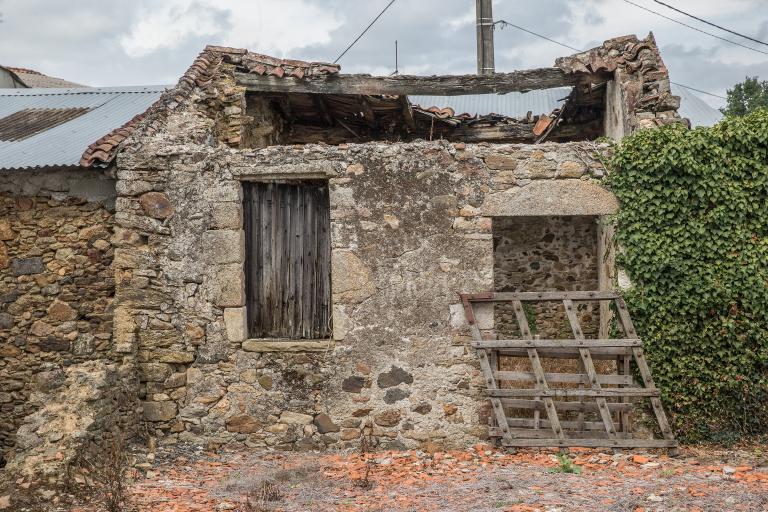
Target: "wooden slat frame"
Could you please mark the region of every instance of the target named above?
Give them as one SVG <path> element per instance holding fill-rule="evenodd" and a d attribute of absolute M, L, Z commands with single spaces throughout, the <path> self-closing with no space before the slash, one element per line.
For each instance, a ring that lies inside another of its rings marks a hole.
<path fill-rule="evenodd" d="M 530 391 L 545 392 L 550 390 L 536 348 L 528 348 L 527 350 L 531 365 L 536 378 L 536 390 Z M 561 427 L 557 411 L 554 405 L 554 402 L 550 396 L 540 394 L 531 396 L 544 397 L 545 410 L 549 419 L 550 427 L 558 439 L 564 439 L 564 434 Z M 528 323 L 522 304 L 518 299 L 512 302 L 516 318 L 520 331 L 522 337 L 526 339 L 532 339 L 532 335 Z"/>
<path fill-rule="evenodd" d="M 575 374 L 565 373 L 545 373 L 546 380 L 550 383 L 561 383 L 590 384 L 589 376 L 584 373 Z M 493 374 L 497 380 L 531 382 L 535 382 L 536 378 L 534 372 L 504 371 L 498 371 L 494 370 Z M 615 375 L 597 374 L 598 381 L 602 384 L 619 385 L 633 385 L 633 380 L 631 375 Z"/>
<path fill-rule="evenodd" d="M 597 377 L 597 373 L 593 363 L 589 349 L 579 345 L 579 352 L 582 366 L 588 375 L 592 389 L 596 391 L 601 391 L 601 385 Z M 584 337 L 582 330 L 571 299 L 564 299 L 563 302 L 572 331 L 578 343 L 583 343 Z M 596 400 L 602 420 L 609 438 L 616 438 L 616 430 L 612 420 L 611 415 L 607 407 L 607 402 L 605 397 L 599 396 Z"/>
<path fill-rule="evenodd" d="M 491 426 L 491 436 L 502 437 L 504 446 L 526 446 L 644 448 L 669 448 L 671 453 L 677 452 L 677 443 L 670 428 L 642 349 L 642 340 L 638 338 L 625 304 L 619 293 L 608 291 L 582 291 L 578 292 L 496 292 L 461 295 L 473 339 L 471 345 L 481 357 L 481 366 L 488 388 L 488 394 L 494 407 L 497 427 Z M 533 339 L 522 302 L 558 301 L 563 303 L 575 340 Z M 573 301 L 610 301 L 614 303 L 626 338 L 588 340 L 584 338 Z M 522 340 L 483 340 L 472 307 L 474 303 L 490 303 L 507 302 L 512 303 Z M 629 419 L 634 399 L 649 398 L 664 438 L 660 440 L 632 439 Z M 543 357 L 577 359 L 580 373 L 545 373 L 539 359 Z M 499 355 L 527 356 L 531 363 L 532 372 L 499 371 L 497 364 Z M 598 374 L 592 359 L 616 360 L 617 375 Z M 506 417 L 504 407 L 533 410 L 534 418 Z M 499 388 L 497 381 L 516 381 L 535 383 L 535 388 Z M 588 389 L 551 389 L 548 382 L 588 385 Z M 630 374 L 630 362 L 634 358 L 643 381 L 639 387 Z M 577 411 L 577 421 L 561 421 L 557 411 Z M 601 422 L 585 421 L 586 412 L 598 412 Z M 539 414 L 544 409 L 548 419 L 541 419 Z M 614 412 L 619 420 L 619 430 L 614 423 Z M 555 399 L 577 398 L 576 402 Z M 604 388 L 603 384 L 618 387 Z M 548 429 L 554 436 L 547 437 Z"/>

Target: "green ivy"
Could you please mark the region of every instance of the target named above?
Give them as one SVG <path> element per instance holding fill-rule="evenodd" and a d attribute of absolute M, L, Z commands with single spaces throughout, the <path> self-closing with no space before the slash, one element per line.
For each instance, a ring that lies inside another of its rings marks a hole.
<path fill-rule="evenodd" d="M 768 433 L 768 111 L 759 110 L 745 117 L 726 119 L 714 127 L 688 130 L 678 124 L 636 133 L 615 147 L 608 184 L 622 205 L 617 216 L 616 240 L 621 248 L 618 261 L 628 273 L 633 285 L 625 294 L 645 347 L 656 381 L 679 436 L 688 441 L 711 440 L 734 440 L 744 436 Z"/>

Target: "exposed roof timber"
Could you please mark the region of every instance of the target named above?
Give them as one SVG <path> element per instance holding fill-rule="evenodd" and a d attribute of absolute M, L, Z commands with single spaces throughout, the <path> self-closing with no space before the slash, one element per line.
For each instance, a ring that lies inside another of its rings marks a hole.
<path fill-rule="evenodd" d="M 407 96 L 399 96 L 398 99 L 402 109 L 403 117 L 408 127 L 411 132 L 417 132 L 417 127 L 412 108 Z"/>
<path fill-rule="evenodd" d="M 506 142 L 512 140 L 522 142 L 533 142 L 539 138 L 534 131 L 534 123 L 513 123 L 511 124 L 498 124 L 491 126 L 460 126 L 451 135 L 451 139 L 470 143 L 475 142 Z M 586 140 L 599 131 L 602 121 L 597 120 L 589 123 L 566 125 L 559 125 L 555 127 L 549 139 L 554 140 Z"/>
<path fill-rule="evenodd" d="M 361 112 L 363 113 L 365 121 L 369 127 L 374 128 L 374 129 L 378 127 L 376 116 L 370 104 L 363 95 L 360 98 L 360 104 Z"/>
<path fill-rule="evenodd" d="M 316 95 L 312 97 L 315 104 L 321 112 L 323 119 L 328 126 L 334 126 L 334 120 L 329 110 L 327 103 L 323 97 L 319 95 Z"/>
<path fill-rule="evenodd" d="M 604 82 L 605 78 L 592 77 L 591 75 L 567 73 L 559 68 L 542 68 L 504 73 L 498 73 L 492 76 L 464 75 L 440 76 L 408 76 L 404 75 L 381 77 L 375 77 L 368 75 L 331 75 L 318 79 L 300 79 L 289 77 L 281 78 L 236 72 L 234 78 L 250 92 L 267 92 L 363 95 L 430 95 L 453 96 L 472 94 L 504 93 L 571 86 L 587 81 Z"/>

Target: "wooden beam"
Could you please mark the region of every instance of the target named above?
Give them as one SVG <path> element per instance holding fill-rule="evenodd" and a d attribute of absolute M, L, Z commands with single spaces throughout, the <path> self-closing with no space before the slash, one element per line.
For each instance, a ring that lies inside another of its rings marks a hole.
<path fill-rule="evenodd" d="M 546 409 L 542 400 L 500 398 L 500 400 L 503 406 L 518 409 L 531 409 L 540 411 Z M 579 402 L 555 401 L 555 406 L 558 411 L 574 411 L 597 412 L 599 408 L 595 402 Z M 631 403 L 608 403 L 609 410 L 614 411 L 630 411 L 635 406 Z"/>
<path fill-rule="evenodd" d="M 553 373 L 545 373 L 544 375 L 548 383 L 579 383 L 589 384 L 589 376 L 585 374 Z M 536 382 L 536 377 L 533 372 L 511 371 L 493 371 L 495 379 L 509 381 Z M 601 384 L 620 385 L 633 385 L 633 380 L 631 375 L 622 375 L 600 374 L 596 377 Z"/>
<path fill-rule="evenodd" d="M 521 389 L 490 389 L 486 390 L 488 396 L 501 398 L 504 397 L 527 397 L 562 398 L 583 397 L 588 398 L 611 397 L 656 397 L 660 396 L 659 390 L 654 388 L 603 388 L 598 390 L 592 389 L 531 389 L 527 388 Z"/>
<path fill-rule="evenodd" d="M 327 103 L 325 99 L 322 95 L 313 95 L 312 97 L 314 102 L 316 106 L 320 112 L 325 122 L 329 126 L 334 126 L 334 120 L 329 110 Z"/>
<path fill-rule="evenodd" d="M 630 347 L 602 347 L 598 348 L 591 348 L 590 352 L 593 359 L 610 360 L 615 360 L 617 356 L 623 356 L 632 350 Z M 558 359 L 573 359 L 576 357 L 574 349 L 542 348 L 537 349 L 540 357 Z M 498 349 L 499 355 L 518 357 L 527 357 L 527 348 L 510 348 L 506 349 Z"/>
<path fill-rule="evenodd" d="M 452 96 L 473 94 L 504 93 L 561 87 L 575 85 L 584 79 L 583 75 L 569 74 L 558 68 L 542 68 L 508 73 L 498 73 L 492 76 L 462 75 L 436 76 L 415 76 L 401 75 L 382 77 L 375 77 L 368 75 L 331 75 L 324 78 L 308 79 L 299 79 L 291 77 L 278 78 L 273 76 L 265 76 L 236 72 L 235 77 L 238 83 L 251 92 L 268 92 L 367 95 L 431 95 Z"/>
<path fill-rule="evenodd" d="M 398 99 L 402 107 L 403 116 L 407 126 L 411 132 L 417 132 L 417 127 L 416 122 L 414 116 L 414 114 L 407 96 L 401 95 Z"/>
<path fill-rule="evenodd" d="M 595 448 L 602 447 L 627 448 L 674 448 L 678 446 L 677 441 L 665 439 L 664 440 L 634 439 L 567 439 L 563 440 L 559 439 L 533 439 L 511 438 L 504 438 L 501 444 L 505 446 L 522 447 L 591 447 Z M 496 436 L 500 435 L 495 430 L 491 430 L 491 435 Z"/>
<path fill-rule="evenodd" d="M 619 293 L 614 291 L 583 291 L 561 292 L 490 292 L 475 294 L 461 294 L 462 298 L 470 302 L 504 302 L 517 300 L 526 301 L 561 301 L 566 299 L 577 300 L 613 300 L 620 297 Z"/>
<path fill-rule="evenodd" d="M 364 96 L 360 96 L 360 104 L 361 112 L 367 125 L 373 130 L 378 130 L 378 122 L 375 114 L 370 104 Z"/>
<path fill-rule="evenodd" d="M 633 339 L 525 339 L 498 340 L 480 341 L 472 341 L 471 345 L 477 349 L 512 348 L 570 348 L 574 349 L 589 348 L 612 347 L 638 347 L 642 345 L 641 340 L 637 338 Z"/>
<path fill-rule="evenodd" d="M 285 135 L 286 138 L 284 142 L 287 144 L 303 144 L 323 142 L 327 144 L 340 144 L 345 142 L 354 141 L 358 142 L 370 140 L 370 137 L 358 134 L 350 127 L 342 122 L 344 121 L 338 121 L 340 126 L 329 127 L 294 124 L 289 131 Z"/>
<path fill-rule="evenodd" d="M 511 140 L 525 142 L 529 141 L 533 142 L 538 139 L 534 130 L 534 124 L 524 123 L 502 124 L 501 123 L 491 126 L 460 126 L 448 136 L 453 141 L 460 141 L 469 143 L 480 142 L 493 142 Z M 576 139 L 588 139 L 593 129 L 593 123 L 586 123 L 582 124 L 561 124 L 552 130 L 549 139 L 554 141 Z"/>

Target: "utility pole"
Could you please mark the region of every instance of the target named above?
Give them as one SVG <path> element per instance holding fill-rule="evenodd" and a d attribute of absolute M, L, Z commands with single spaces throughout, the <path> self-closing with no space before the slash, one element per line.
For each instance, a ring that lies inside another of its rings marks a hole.
<path fill-rule="evenodd" d="M 492 11 L 492 0 L 476 0 L 476 19 L 477 41 L 477 75 L 495 75 L 494 52 L 494 40 L 493 36 L 494 26 Z"/>

